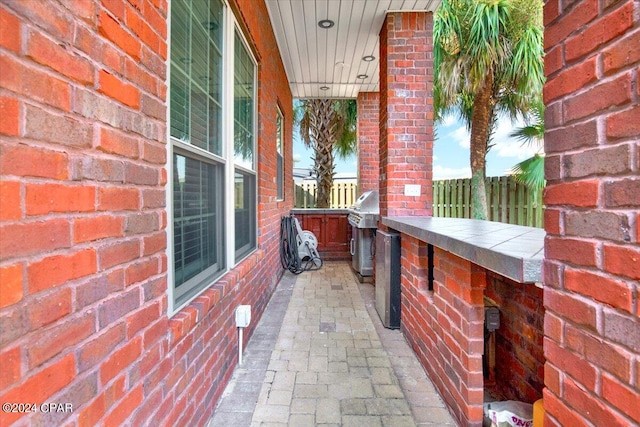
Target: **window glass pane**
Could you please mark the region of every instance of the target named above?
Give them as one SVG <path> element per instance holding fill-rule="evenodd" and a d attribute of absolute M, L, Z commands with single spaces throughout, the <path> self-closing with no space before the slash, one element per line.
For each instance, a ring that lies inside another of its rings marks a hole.
<path fill-rule="evenodd" d="M 208 98 L 209 106 L 209 113 L 208 117 L 209 131 L 209 151 L 222 156 L 222 110 L 221 106 L 210 98 Z"/>
<path fill-rule="evenodd" d="M 210 33 L 211 38 L 218 50 L 221 50 L 222 42 L 223 14 L 223 6 L 220 0 L 211 0 L 209 4 L 209 19 L 207 27 Z"/>
<path fill-rule="evenodd" d="M 171 41 L 171 80 L 170 85 L 171 97 L 170 102 L 171 106 L 170 113 L 170 135 L 182 141 L 188 141 L 189 135 L 188 123 L 189 111 L 189 80 L 191 59 L 190 58 L 190 24 L 189 13 L 183 0 L 177 0 L 172 5 L 172 24 Z"/>
<path fill-rule="evenodd" d="M 220 118 L 221 114 L 222 54 L 220 49 L 223 6 L 219 0 L 187 2 L 177 0 L 172 5 L 170 109 L 171 135 L 175 138 L 218 155 L 222 155 L 221 126 Z"/>
<path fill-rule="evenodd" d="M 187 142 L 189 137 L 189 84 L 188 79 L 180 68 L 174 64 L 171 64 L 171 79 L 170 83 L 171 99 L 170 120 L 171 136 L 179 140 Z"/>
<path fill-rule="evenodd" d="M 195 20 L 193 25 L 206 30 L 208 33 L 209 25 L 209 17 L 208 19 L 209 12 L 208 1 L 204 0 L 198 0 L 194 1 L 190 1 L 190 2 Z"/>
<path fill-rule="evenodd" d="M 223 196 L 223 166 L 204 162 L 178 154 L 174 154 L 173 179 L 174 273 L 176 294 L 178 298 L 189 293 L 190 289 L 205 277 L 209 277 L 223 269 L 224 261 L 222 224 L 224 223 L 222 204 Z"/>
<path fill-rule="evenodd" d="M 171 28 L 172 26 L 171 37 L 171 61 L 183 64 L 183 67 L 189 75 L 187 63 L 190 61 L 190 27 L 191 21 L 188 7 L 183 0 L 176 0 L 172 3 Z"/>
<path fill-rule="evenodd" d="M 207 143 L 208 141 L 207 135 L 208 127 L 207 120 L 208 94 L 205 90 L 208 82 L 208 36 L 200 25 L 193 25 L 191 37 L 192 49 L 192 72 L 191 76 L 192 80 L 191 89 L 191 144 L 206 150 L 208 149 Z"/>
<path fill-rule="evenodd" d="M 222 91 L 222 53 L 211 41 L 209 44 L 209 80 L 208 78 L 209 86 L 209 94 L 218 105 L 221 105 Z"/>
<path fill-rule="evenodd" d="M 208 149 L 211 152 L 219 155 L 223 155 L 222 142 L 222 110 L 221 106 L 222 100 L 222 65 L 223 67 L 222 55 L 223 4 L 218 0 L 210 0 L 208 14 L 209 19 L 204 27 L 208 34 L 208 77 L 206 81 L 208 85 L 206 88 L 208 95 L 208 111 L 209 117 L 208 136 L 209 140 Z M 207 16 L 206 10 L 201 16 Z"/>
<path fill-rule="evenodd" d="M 282 155 L 278 153 L 277 156 L 277 200 L 284 200 L 284 160 Z"/>
<path fill-rule="evenodd" d="M 234 145 L 235 163 L 249 169 L 254 169 L 254 122 L 254 76 L 255 68 L 253 62 L 242 41 L 238 34 L 235 32 L 234 43 Z"/>
<path fill-rule="evenodd" d="M 256 247 L 256 204 L 255 175 L 236 171 L 235 176 L 234 201 L 235 205 L 235 233 L 236 261 L 238 261 Z"/>
<path fill-rule="evenodd" d="M 222 109 L 221 105 L 222 99 L 222 53 L 211 41 L 209 44 L 209 69 L 208 90 L 209 96 L 208 100 L 209 114 L 209 151 L 222 156 L 222 125 L 221 121 L 222 113 Z"/>
<path fill-rule="evenodd" d="M 276 132 L 276 138 L 277 152 L 281 154 L 282 154 L 282 150 L 283 124 L 283 116 L 279 109 L 277 111 Z"/>
<path fill-rule="evenodd" d="M 284 169 L 283 148 L 283 116 L 279 109 L 278 109 L 277 113 L 276 130 L 277 159 L 277 175 L 276 179 L 277 187 L 277 200 L 284 200 Z"/>

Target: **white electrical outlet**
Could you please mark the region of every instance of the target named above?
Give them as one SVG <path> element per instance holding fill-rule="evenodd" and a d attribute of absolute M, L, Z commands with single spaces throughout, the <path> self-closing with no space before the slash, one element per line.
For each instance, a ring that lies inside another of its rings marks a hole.
<path fill-rule="evenodd" d="M 417 184 L 405 184 L 404 189 L 404 195 L 407 196 L 420 196 L 421 192 L 421 185 Z"/>
<path fill-rule="evenodd" d="M 244 328 L 249 326 L 251 319 L 251 305 L 241 305 L 237 307 L 235 313 L 236 323 L 236 327 Z"/>

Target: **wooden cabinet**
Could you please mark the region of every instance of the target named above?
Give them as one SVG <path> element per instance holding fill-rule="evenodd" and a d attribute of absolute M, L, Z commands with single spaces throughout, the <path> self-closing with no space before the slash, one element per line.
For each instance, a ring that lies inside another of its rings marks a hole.
<path fill-rule="evenodd" d="M 351 227 L 348 222 L 347 218 L 348 212 L 341 210 L 328 210 L 300 209 L 293 212 L 300 223 L 303 230 L 312 231 L 318 240 L 318 251 L 323 260 L 350 260 L 351 256 L 349 250 L 349 242 L 351 238 Z"/>

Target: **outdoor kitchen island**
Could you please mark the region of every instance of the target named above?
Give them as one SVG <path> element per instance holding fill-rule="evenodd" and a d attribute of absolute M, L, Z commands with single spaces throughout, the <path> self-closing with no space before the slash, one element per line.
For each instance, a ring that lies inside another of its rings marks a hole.
<path fill-rule="evenodd" d="M 541 229 L 501 223 L 468 219 L 414 217 L 381 217 L 381 224 L 401 234 L 401 254 L 402 331 L 454 416 L 461 425 L 482 426 L 485 387 L 504 400 L 517 400 L 532 403 L 541 397 L 544 384 L 543 323 L 544 315 L 542 283 L 542 263 L 545 232 Z M 499 320 L 488 330 L 485 324 L 485 312 L 488 308 L 499 313 Z"/>

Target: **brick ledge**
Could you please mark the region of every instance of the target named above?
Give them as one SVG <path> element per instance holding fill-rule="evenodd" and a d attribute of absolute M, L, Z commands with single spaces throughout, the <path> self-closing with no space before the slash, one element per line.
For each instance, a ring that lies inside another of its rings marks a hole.
<path fill-rule="evenodd" d="M 197 297 L 169 319 L 169 327 L 171 331 L 169 338 L 169 347 L 172 348 L 196 326 L 207 314 L 235 288 L 241 278 L 245 276 L 247 272 L 256 266 L 265 256 L 264 250 L 258 249 L 213 283 Z"/>

